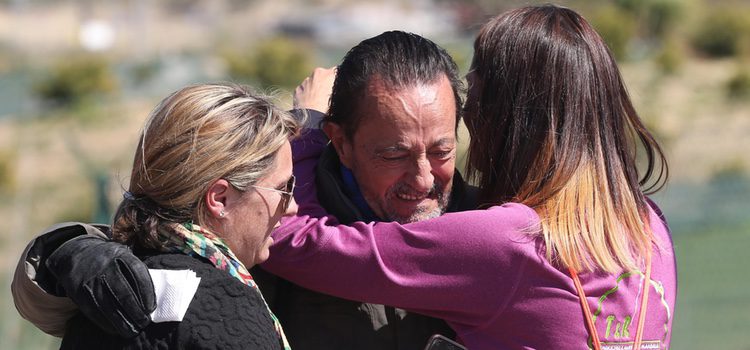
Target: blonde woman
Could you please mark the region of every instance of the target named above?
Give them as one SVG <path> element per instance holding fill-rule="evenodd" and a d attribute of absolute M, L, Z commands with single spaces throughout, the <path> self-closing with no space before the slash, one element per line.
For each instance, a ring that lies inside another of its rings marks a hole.
<path fill-rule="evenodd" d="M 107 290 L 76 289 L 47 282 L 45 277 L 69 270 L 73 264 L 91 264 L 94 269 L 97 262 L 66 259 L 63 252 L 80 248 L 97 250 L 122 249 L 100 240 L 99 236 L 110 235 L 116 241 L 124 243 L 151 269 L 152 276 L 159 275 L 178 285 L 174 292 L 178 294 L 192 289 L 181 303 L 173 303 L 172 310 L 160 310 L 160 302 L 148 296 L 149 286 L 142 286 L 147 296 L 140 301 L 145 311 L 157 310 L 151 316 L 165 318 L 126 338 L 108 334 L 100 329 L 102 322 L 93 322 L 79 314 L 72 319 L 64 330 L 46 329 L 51 333 L 64 333 L 62 349 L 201 348 L 239 349 L 288 349 L 280 324 L 270 311 L 248 271 L 250 267 L 267 259 L 272 239 L 268 237 L 282 216 L 293 215 L 297 208 L 292 195 L 294 180 L 289 139 L 297 133 L 298 125 L 295 119 L 246 87 L 220 84 L 187 86 L 164 99 L 152 112 L 143 129 L 136 152 L 129 184 L 109 232 L 106 227 L 81 224 L 59 224 L 50 233 L 35 240 L 24 254 L 26 270 L 20 273 L 36 272 L 32 285 L 14 285 L 14 296 L 22 314 L 33 321 L 54 313 L 41 309 L 29 309 L 36 297 L 49 298 L 44 290 L 60 296 L 105 293 Z M 34 256 L 58 240 L 89 232 L 63 244 L 58 251 L 40 264 L 34 263 Z M 120 264 L 125 278 L 133 272 L 124 264 Z M 105 285 L 117 282 L 98 275 Z M 132 319 L 132 328 L 145 320 Z M 28 280 L 17 276 L 15 284 Z"/>

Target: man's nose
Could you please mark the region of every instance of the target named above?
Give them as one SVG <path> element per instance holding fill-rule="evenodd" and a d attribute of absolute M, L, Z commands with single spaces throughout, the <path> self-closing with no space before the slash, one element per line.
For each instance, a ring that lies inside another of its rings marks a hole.
<path fill-rule="evenodd" d="M 424 154 L 415 159 L 412 165 L 412 171 L 413 181 L 409 184 L 416 190 L 424 192 L 427 192 L 431 190 L 433 186 L 435 178 L 432 172 L 432 167 L 430 162 Z"/>

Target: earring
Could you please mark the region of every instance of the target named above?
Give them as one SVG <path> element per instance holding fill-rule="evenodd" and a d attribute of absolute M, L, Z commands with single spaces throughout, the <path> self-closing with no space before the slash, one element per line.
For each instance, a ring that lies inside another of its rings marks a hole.
<path fill-rule="evenodd" d="M 222 219 L 225 215 L 225 211 L 223 210 L 221 210 L 220 215 L 221 218 L 222 216 Z"/>

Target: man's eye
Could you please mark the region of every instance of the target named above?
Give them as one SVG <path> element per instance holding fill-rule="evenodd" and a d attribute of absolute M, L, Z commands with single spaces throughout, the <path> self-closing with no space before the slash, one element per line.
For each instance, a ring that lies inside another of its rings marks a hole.
<path fill-rule="evenodd" d="M 383 152 L 385 153 L 381 153 L 380 157 L 384 160 L 389 161 L 397 161 L 405 159 L 409 157 L 409 154 L 405 152 Z"/>
<path fill-rule="evenodd" d="M 452 150 L 448 150 L 446 151 L 439 151 L 431 152 L 432 157 L 440 159 L 445 159 L 451 157 L 453 152 Z"/>
<path fill-rule="evenodd" d="M 382 158 L 383 159 L 387 161 L 398 161 L 406 159 L 409 156 L 403 155 L 383 155 Z"/>

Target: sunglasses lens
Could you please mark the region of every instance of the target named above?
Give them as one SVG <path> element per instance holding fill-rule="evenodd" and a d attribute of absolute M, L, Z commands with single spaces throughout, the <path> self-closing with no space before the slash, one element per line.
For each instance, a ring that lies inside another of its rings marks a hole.
<path fill-rule="evenodd" d="M 287 183 L 286 188 L 285 190 L 290 193 L 292 193 L 295 186 L 296 180 L 296 178 L 293 174 L 289 179 Z"/>
<path fill-rule="evenodd" d="M 287 182 L 285 190 L 287 193 L 283 194 L 283 211 L 285 212 L 287 211 L 289 207 L 291 202 L 296 181 L 296 176 L 292 175 Z"/>

